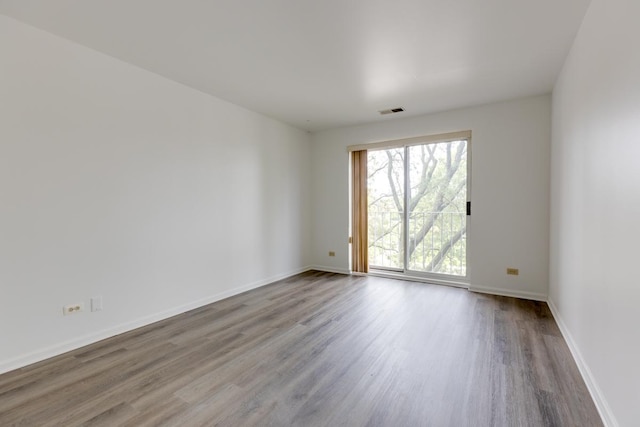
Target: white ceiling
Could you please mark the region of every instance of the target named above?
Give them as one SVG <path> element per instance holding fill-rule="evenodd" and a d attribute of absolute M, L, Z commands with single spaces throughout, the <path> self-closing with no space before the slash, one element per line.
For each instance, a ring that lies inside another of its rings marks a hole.
<path fill-rule="evenodd" d="M 0 0 L 0 12 L 17 19 L 221 98 L 310 131 L 428 113 L 524 96 L 550 92 L 589 4 L 589 0 L 189 0 Z M 407 112 L 381 117 L 376 111 L 403 106 Z"/>

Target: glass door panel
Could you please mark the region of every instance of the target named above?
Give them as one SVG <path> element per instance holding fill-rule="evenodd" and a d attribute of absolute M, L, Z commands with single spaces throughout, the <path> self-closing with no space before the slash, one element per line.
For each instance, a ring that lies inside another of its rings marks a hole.
<path fill-rule="evenodd" d="M 368 151 L 367 158 L 368 180 L 368 252 L 370 268 L 404 271 L 405 261 L 404 226 L 405 180 L 405 147 L 391 149 Z"/>
<path fill-rule="evenodd" d="M 467 218 L 466 213 L 467 191 L 467 141 L 457 141 L 427 144 L 407 147 L 407 178 L 408 196 L 406 201 L 409 213 L 408 220 L 408 232 L 406 249 L 407 257 L 406 269 L 412 271 L 459 276 L 466 276 L 466 238 Z"/>

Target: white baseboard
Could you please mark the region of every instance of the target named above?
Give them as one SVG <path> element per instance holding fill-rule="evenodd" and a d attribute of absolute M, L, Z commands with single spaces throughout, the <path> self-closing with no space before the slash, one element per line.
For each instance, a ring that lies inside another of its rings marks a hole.
<path fill-rule="evenodd" d="M 474 285 L 470 285 L 469 291 L 494 295 L 513 297 L 518 298 L 537 301 L 546 302 L 547 300 L 547 294 L 539 293 L 524 291 L 510 290 L 499 288 L 486 287 L 482 286 Z"/>
<path fill-rule="evenodd" d="M 596 406 L 605 427 L 618 427 L 619 425 L 612 412 L 590 369 L 586 363 L 582 355 L 557 308 L 550 298 L 547 303 L 577 365 L 583 379 Z"/>
<path fill-rule="evenodd" d="M 328 267 L 316 265 L 311 265 L 313 266 L 308 267 L 308 270 L 315 270 L 325 272 L 333 273 L 350 275 L 351 271 L 347 269 L 342 269 L 338 268 Z"/>
<path fill-rule="evenodd" d="M 117 326 L 99 331 L 25 354 L 16 358 L 0 362 L 0 374 L 24 367 L 34 363 L 39 362 L 119 334 L 163 320 L 203 306 L 278 281 L 314 269 L 310 267 L 304 267 L 287 273 L 281 274 L 230 289 L 204 298 L 157 313 L 117 325 Z"/>

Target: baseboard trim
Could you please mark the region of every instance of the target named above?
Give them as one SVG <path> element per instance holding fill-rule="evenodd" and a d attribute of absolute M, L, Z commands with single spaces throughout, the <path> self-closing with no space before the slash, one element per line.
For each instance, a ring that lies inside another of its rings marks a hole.
<path fill-rule="evenodd" d="M 307 268 L 307 270 L 314 270 L 331 273 L 342 274 L 350 275 L 351 271 L 347 269 L 343 269 L 331 267 L 327 267 L 318 265 L 313 265 Z"/>
<path fill-rule="evenodd" d="M 571 334 L 557 308 L 553 301 L 549 298 L 547 303 L 556 322 L 568 346 L 583 379 L 599 413 L 605 427 L 618 427 L 619 425 L 613 413 L 588 366 L 585 361 Z"/>
<path fill-rule="evenodd" d="M 117 325 L 117 326 L 99 331 L 52 346 L 37 350 L 15 358 L 0 362 L 0 374 L 15 370 L 65 353 L 132 330 L 145 326 L 224 299 L 288 278 L 316 268 L 304 267 L 295 270 L 243 285 L 185 304 L 157 313 Z"/>
<path fill-rule="evenodd" d="M 545 302 L 547 301 L 547 294 L 539 293 L 524 291 L 510 290 L 499 288 L 486 287 L 482 286 L 474 285 L 470 285 L 469 291 L 474 292 L 495 295 L 512 297 L 530 300 Z"/>

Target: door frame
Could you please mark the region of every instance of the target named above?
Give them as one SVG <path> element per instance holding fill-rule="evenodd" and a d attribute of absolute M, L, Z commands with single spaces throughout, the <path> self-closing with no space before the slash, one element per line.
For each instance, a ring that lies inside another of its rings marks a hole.
<path fill-rule="evenodd" d="M 408 245 L 409 229 L 408 225 L 410 213 L 407 208 L 409 206 L 410 192 L 406 190 L 409 185 L 409 175 L 410 171 L 406 164 L 408 160 L 409 147 L 413 146 L 437 143 L 442 143 L 465 140 L 467 145 L 466 150 L 466 181 L 466 202 L 471 209 L 472 202 L 472 131 L 462 131 L 442 134 L 415 137 L 349 146 L 348 152 L 365 150 L 369 151 L 403 147 L 405 151 L 404 190 L 404 208 L 403 263 L 403 269 L 372 268 L 367 274 L 387 277 L 391 277 L 457 286 L 468 288 L 471 275 L 470 255 L 471 213 L 470 209 L 466 212 L 466 226 L 465 275 L 461 276 L 438 273 L 422 272 L 408 269 L 409 262 Z M 353 215 L 352 208 L 349 213 Z M 350 192 L 352 188 L 350 183 Z"/>

